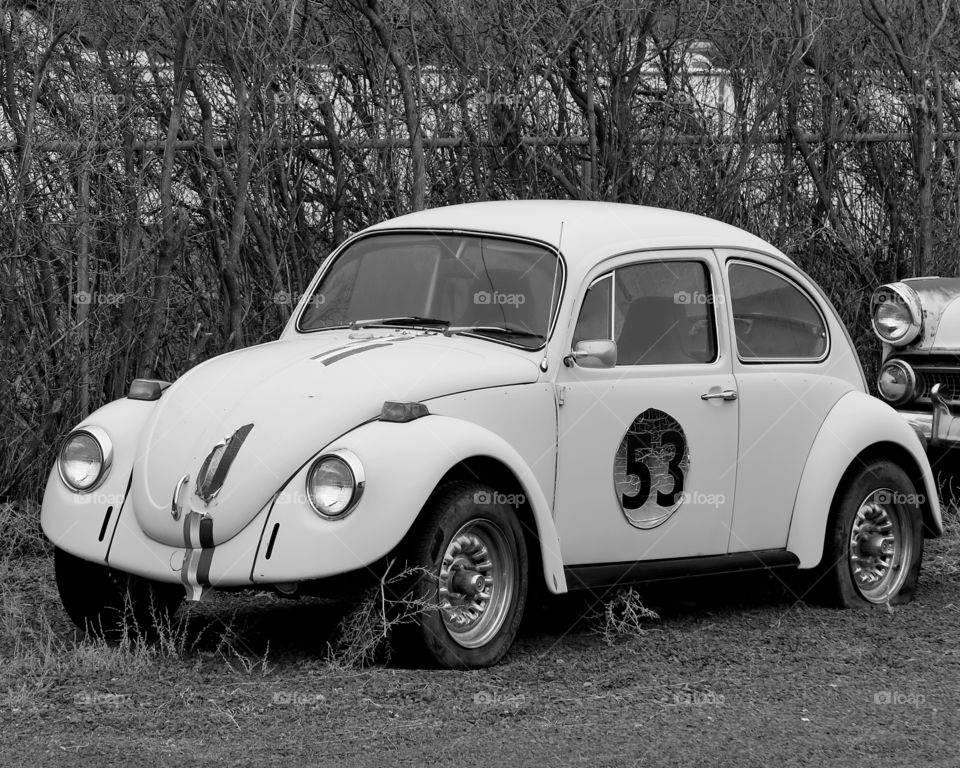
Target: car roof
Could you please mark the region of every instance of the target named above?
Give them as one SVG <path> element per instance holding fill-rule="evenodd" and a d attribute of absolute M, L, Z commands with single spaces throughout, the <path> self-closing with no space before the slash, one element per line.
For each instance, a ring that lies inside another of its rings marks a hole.
<path fill-rule="evenodd" d="M 550 244 L 562 252 L 574 272 L 587 270 L 602 257 L 625 251 L 664 248 L 736 248 L 762 251 L 792 264 L 791 260 L 770 244 L 739 228 L 708 218 L 679 211 L 637 205 L 590 201 L 564 200 L 505 200 L 461 204 L 429 209 L 397 217 L 372 226 L 364 232 L 400 229 L 446 229 L 481 232 L 529 238 Z"/>

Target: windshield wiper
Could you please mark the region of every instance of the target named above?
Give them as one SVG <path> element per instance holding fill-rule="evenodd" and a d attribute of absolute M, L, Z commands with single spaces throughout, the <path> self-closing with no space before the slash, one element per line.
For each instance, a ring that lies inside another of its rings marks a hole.
<path fill-rule="evenodd" d="M 375 319 L 359 320 L 354 321 L 350 324 L 351 329 L 358 329 L 372 326 L 395 325 L 404 326 L 431 325 L 449 326 L 450 321 L 445 319 L 416 316 L 400 316 Z"/>
<path fill-rule="evenodd" d="M 444 331 L 445 335 L 476 333 L 483 334 L 504 335 L 528 338 L 544 338 L 542 334 L 537 333 L 524 329 L 513 326 L 502 327 L 500 326 L 478 326 L 467 326 L 448 328 Z"/>

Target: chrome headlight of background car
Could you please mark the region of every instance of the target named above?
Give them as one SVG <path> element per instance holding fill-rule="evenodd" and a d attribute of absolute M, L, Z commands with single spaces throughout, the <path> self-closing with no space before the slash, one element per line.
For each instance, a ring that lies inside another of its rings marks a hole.
<path fill-rule="evenodd" d="M 904 361 L 899 359 L 886 361 L 882 366 L 878 376 L 878 389 L 882 397 L 891 404 L 896 405 L 906 403 L 914 397 L 916 390 L 916 376 L 911 366 Z"/>
<path fill-rule="evenodd" d="M 908 344 L 915 340 L 919 334 L 922 326 L 922 307 L 918 294 L 908 285 L 902 282 L 883 285 L 875 291 L 871 300 L 871 313 L 873 329 L 882 340 L 892 345 L 899 346 Z"/>
<path fill-rule="evenodd" d="M 95 426 L 88 426 L 73 432 L 64 440 L 59 453 L 57 465 L 61 480 L 73 491 L 79 493 L 89 492 L 98 486 L 106 477 L 112 464 L 113 452 L 112 442 L 104 430 Z"/>
<path fill-rule="evenodd" d="M 362 466 L 355 454 L 346 450 L 338 450 L 318 457 L 314 462 L 307 474 L 306 481 L 307 496 L 314 509 L 325 518 L 336 519 L 346 516 L 358 503 L 363 492 L 365 481 Z"/>

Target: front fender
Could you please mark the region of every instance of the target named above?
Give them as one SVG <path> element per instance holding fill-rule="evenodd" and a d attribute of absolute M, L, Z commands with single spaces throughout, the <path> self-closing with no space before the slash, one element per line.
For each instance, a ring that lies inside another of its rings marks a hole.
<path fill-rule="evenodd" d="M 340 437 L 323 450 L 349 449 L 362 462 L 366 478 L 364 493 L 356 508 L 346 518 L 332 521 L 320 518 L 305 500 L 305 478 L 311 462 L 299 470 L 276 499 L 265 523 L 252 574 L 256 582 L 271 583 L 326 577 L 364 567 L 391 553 L 408 532 L 431 493 L 447 472 L 458 463 L 476 456 L 492 457 L 507 466 L 518 479 L 538 527 L 545 582 L 555 594 L 566 591 L 558 537 L 547 498 L 519 453 L 499 436 L 475 424 L 451 417 L 431 415 L 406 423 L 371 421 Z"/>
<path fill-rule="evenodd" d="M 56 546 L 79 557 L 96 562 L 105 562 L 111 540 L 122 510 L 126 510 L 126 499 L 138 443 L 144 424 L 155 406 L 155 402 L 129 399 L 124 398 L 108 403 L 91 414 L 76 427 L 97 426 L 107 433 L 113 444 L 113 462 L 107 476 L 97 488 L 87 493 L 74 493 L 61 480 L 56 465 L 52 468 L 44 493 L 41 512 L 41 527 L 47 538 Z"/>
<path fill-rule="evenodd" d="M 860 392 L 850 392 L 838 400 L 822 424 L 806 461 L 795 502 L 786 548 L 798 556 L 801 568 L 811 568 L 819 565 L 823 554 L 826 529 L 833 501 L 844 474 L 856 457 L 873 446 L 885 443 L 896 445 L 913 459 L 920 472 L 924 488 L 917 491 L 924 496 L 927 508 L 924 522 L 938 535 L 942 531 L 942 521 L 937 490 L 929 463 L 917 434 L 892 408 L 875 398 Z M 905 467 L 910 475 L 915 474 Z"/>

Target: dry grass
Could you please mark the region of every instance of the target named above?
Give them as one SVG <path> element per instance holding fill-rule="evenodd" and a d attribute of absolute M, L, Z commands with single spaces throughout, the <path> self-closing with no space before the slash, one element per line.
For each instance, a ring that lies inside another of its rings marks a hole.
<path fill-rule="evenodd" d="M 513 651 L 494 669 L 460 674 L 377 666 L 368 649 L 381 645 L 394 627 L 387 590 L 375 590 L 341 626 L 323 659 L 324 643 L 316 640 L 323 621 L 307 599 L 297 604 L 245 593 L 185 607 L 152 645 L 132 636 L 118 645 L 77 639 L 59 604 L 49 556 L 4 554 L 0 567 L 0 745 L 8 763 L 74 766 L 80 760 L 121 766 L 134 754 L 143 765 L 198 761 L 240 765 L 266 763 L 297 750 L 355 768 L 461 759 L 464 753 L 493 764 L 709 765 L 861 765 L 865 758 L 903 764 L 954 766 L 959 725 L 957 655 L 960 534 L 956 510 L 945 510 L 947 535 L 929 546 L 917 600 L 893 613 L 804 608 L 764 587 L 762 580 L 738 582 L 744 591 L 731 606 L 727 587 L 696 595 L 696 607 L 657 602 L 655 592 L 624 590 L 597 608 L 593 626 L 583 623 L 584 601 L 556 600 L 545 614 L 551 625 L 521 635 Z M 877 696 L 888 694 L 925 701 L 921 706 L 877 705 Z M 281 650 L 268 664 L 263 642 L 271 640 Z M 643 600 L 657 607 L 663 618 L 658 622 Z M 865 737 L 863 722 L 878 724 Z"/>
<path fill-rule="evenodd" d="M 326 660 L 333 667 L 339 669 L 358 669 L 389 661 L 392 652 L 391 637 L 398 626 L 411 623 L 426 609 L 425 603 L 411 599 L 404 594 L 404 587 L 413 580 L 428 575 L 421 569 L 408 568 L 391 576 L 392 561 L 378 584 L 369 589 L 338 625 L 334 638 L 328 645 Z M 404 596 L 395 597 L 399 593 Z"/>
<path fill-rule="evenodd" d="M 53 548 L 43 535 L 40 525 L 40 506 L 34 502 L 25 501 L 14 503 L 0 503 L 0 566 L 15 558 L 50 554 Z"/>
<path fill-rule="evenodd" d="M 27 710 L 63 687 L 85 681 L 92 688 L 105 679 L 153 679 L 166 666 L 193 662 L 192 666 L 222 667 L 245 676 L 264 676 L 270 669 L 266 654 L 255 654 L 246 649 L 229 617 L 204 615 L 203 610 L 188 604 L 171 619 L 158 619 L 156 637 L 148 640 L 137 627 L 127 624 L 120 642 L 112 643 L 80 634 L 63 612 L 52 571 L 52 547 L 41 537 L 36 506 L 3 504 L 0 510 L 0 709 Z"/>
<path fill-rule="evenodd" d="M 612 644 L 619 638 L 640 636 L 646 634 L 646 627 L 652 622 L 661 620 L 659 614 L 643 604 L 640 594 L 632 587 L 619 590 L 611 599 L 605 601 L 599 624 L 599 632 L 607 644 Z"/>

